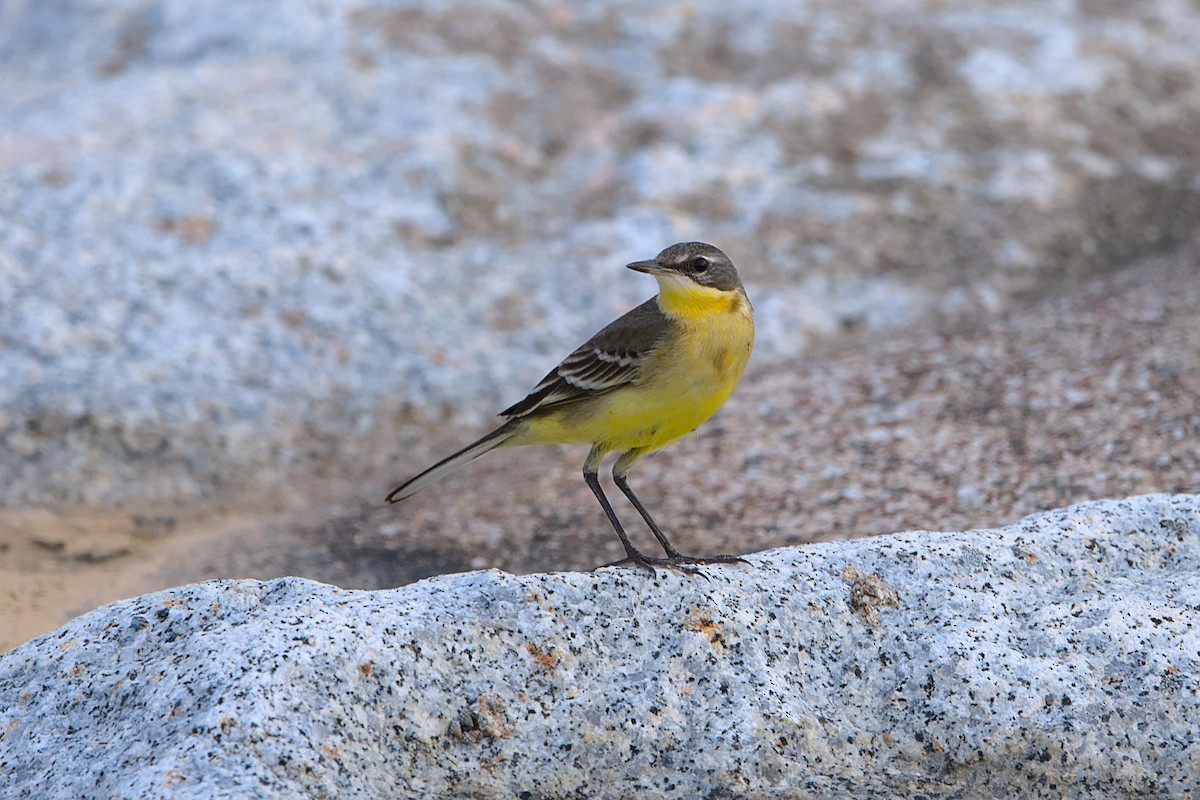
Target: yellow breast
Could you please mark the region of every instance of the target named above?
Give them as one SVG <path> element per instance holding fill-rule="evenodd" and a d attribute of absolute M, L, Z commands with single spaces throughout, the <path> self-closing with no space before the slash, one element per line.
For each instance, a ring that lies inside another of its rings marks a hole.
<path fill-rule="evenodd" d="M 754 329 L 751 305 L 741 292 L 720 292 L 693 284 L 686 290 L 660 294 L 660 303 L 675 323 L 679 332 L 670 345 L 656 353 L 657 368 L 649 370 L 650 379 L 647 393 L 664 401 L 658 406 L 664 422 L 650 447 L 658 447 L 692 430 L 713 415 L 729 397 L 744 372 L 753 345 Z"/>
<path fill-rule="evenodd" d="M 584 443 L 603 443 L 608 449 L 657 448 L 689 432 L 713 415 L 729 397 L 744 371 L 752 348 L 754 335 L 753 314 L 749 302 L 741 292 L 715 290 L 692 283 L 685 286 L 662 286 L 658 303 L 671 320 L 673 329 L 647 363 L 641 380 L 606 395 L 586 419 L 545 421 L 557 429 L 554 438 Z"/>

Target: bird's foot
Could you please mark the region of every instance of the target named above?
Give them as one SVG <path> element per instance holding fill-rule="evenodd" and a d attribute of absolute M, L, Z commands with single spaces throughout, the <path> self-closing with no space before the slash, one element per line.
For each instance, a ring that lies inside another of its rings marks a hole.
<path fill-rule="evenodd" d="M 687 556 L 677 552 L 672 553 L 665 557 L 658 558 L 645 555 L 635 550 L 628 553 L 627 557 L 618 561 L 603 565 L 599 568 L 632 565 L 649 571 L 655 575 L 655 568 L 659 567 L 676 570 L 689 575 L 705 575 L 695 566 L 706 564 L 750 564 L 742 558 L 730 555 L 720 555 L 708 557 Z"/>
<path fill-rule="evenodd" d="M 682 554 L 678 552 L 671 552 L 666 559 L 678 565 L 699 564 L 743 564 L 748 565 L 751 563 L 739 556 L 725 554 L 710 556 L 690 556 Z"/>

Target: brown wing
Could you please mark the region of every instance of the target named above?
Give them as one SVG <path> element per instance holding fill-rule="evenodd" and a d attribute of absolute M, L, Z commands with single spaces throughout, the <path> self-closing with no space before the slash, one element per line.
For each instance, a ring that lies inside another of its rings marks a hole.
<path fill-rule="evenodd" d="M 500 416 L 509 418 L 525 416 L 534 411 L 572 402 L 607 392 L 636 380 L 640 375 L 646 358 L 666 334 L 672 322 L 661 312 L 656 300 L 652 298 L 619 318 L 596 334 L 573 352 L 539 382 L 526 398 L 502 412 Z"/>

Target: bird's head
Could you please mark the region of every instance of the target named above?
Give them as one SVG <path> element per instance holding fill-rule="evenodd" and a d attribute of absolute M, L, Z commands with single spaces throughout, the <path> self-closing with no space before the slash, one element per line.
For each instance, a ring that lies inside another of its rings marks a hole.
<path fill-rule="evenodd" d="M 727 255 L 713 245 L 699 242 L 688 242 L 673 245 L 661 251 L 655 259 L 629 263 L 627 268 L 654 276 L 659 284 L 659 304 L 671 314 L 692 316 L 718 307 L 731 309 L 744 306 L 745 292 L 736 269 Z"/>
<path fill-rule="evenodd" d="M 673 245 L 661 251 L 655 259 L 634 262 L 627 265 L 629 269 L 649 274 L 658 279 L 661 287 L 665 282 L 677 285 L 691 283 L 721 291 L 742 290 L 742 283 L 734 266 L 728 256 L 715 246 L 699 242 L 688 242 Z"/>

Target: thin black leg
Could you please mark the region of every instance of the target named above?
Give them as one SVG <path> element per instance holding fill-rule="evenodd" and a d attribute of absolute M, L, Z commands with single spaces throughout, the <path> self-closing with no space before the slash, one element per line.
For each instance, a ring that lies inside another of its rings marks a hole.
<path fill-rule="evenodd" d="M 651 530 L 668 556 L 672 558 L 683 558 L 682 554 L 677 551 L 669 541 L 639 499 L 628 485 L 627 476 L 614 473 L 613 477 L 616 485 L 630 501 Z"/>
<path fill-rule="evenodd" d="M 627 475 L 634 462 L 642 455 L 644 451 L 637 449 L 627 451 L 620 456 L 613 468 L 613 478 L 615 483 L 639 513 L 659 542 L 668 557 L 657 561 L 674 565 L 714 563 L 748 563 L 743 559 L 730 555 L 721 555 L 706 557 L 695 557 L 682 554 L 672 545 L 628 484 Z"/>
<path fill-rule="evenodd" d="M 597 472 L 584 472 L 585 481 L 601 505 L 607 517 L 618 536 L 627 554 L 627 560 L 654 573 L 654 569 L 644 555 L 633 546 L 601 488 L 598 477 Z"/>
<path fill-rule="evenodd" d="M 626 552 L 626 559 L 603 566 L 613 566 L 630 563 L 654 573 L 657 565 L 692 574 L 700 574 L 694 568 L 686 566 L 679 560 L 672 558 L 654 558 L 644 555 L 634 547 L 623 528 L 599 483 L 598 468 L 606 452 L 598 446 L 594 446 L 585 462 L 583 472 L 585 481 L 597 499 L 618 536 Z"/>

